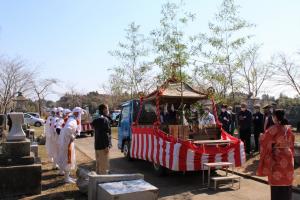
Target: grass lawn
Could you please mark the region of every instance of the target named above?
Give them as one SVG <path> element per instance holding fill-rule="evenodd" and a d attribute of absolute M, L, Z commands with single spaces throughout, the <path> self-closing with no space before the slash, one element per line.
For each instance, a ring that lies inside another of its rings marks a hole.
<path fill-rule="evenodd" d="M 55 200 L 72 199 L 83 200 L 87 199 L 87 195 L 80 193 L 78 187 L 74 184 L 64 184 L 64 176 L 58 176 L 58 170 L 52 170 L 52 163 L 48 162 L 46 150 L 44 145 L 39 145 L 39 156 L 41 157 L 42 165 L 42 194 L 34 196 L 25 197 L 20 197 L 17 199 L 28 200 L 40 200 L 57 199 Z M 94 165 L 93 161 L 87 157 L 82 153 L 76 149 L 76 158 L 78 166 L 84 165 Z M 76 177 L 74 170 L 71 176 Z"/>

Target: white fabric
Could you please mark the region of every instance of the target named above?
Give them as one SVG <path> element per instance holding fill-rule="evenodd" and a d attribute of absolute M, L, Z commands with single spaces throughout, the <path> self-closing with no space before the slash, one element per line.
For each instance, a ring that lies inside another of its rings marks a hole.
<path fill-rule="evenodd" d="M 58 107 L 57 110 L 57 112 L 63 112 L 64 109 L 62 107 Z"/>
<path fill-rule="evenodd" d="M 57 160 L 59 147 L 58 144 L 58 134 L 56 132 L 56 123 L 59 118 L 60 117 L 54 116 L 56 117 L 52 117 L 50 129 L 50 137 L 51 145 L 53 149 L 52 150 L 52 154 L 54 163 L 57 164 L 58 161 Z"/>
<path fill-rule="evenodd" d="M 72 111 L 69 109 L 64 109 L 63 112 L 64 117 L 65 116 L 71 113 Z"/>
<path fill-rule="evenodd" d="M 57 119 L 55 124 L 56 130 L 57 128 L 62 129 L 62 125 L 64 124 L 64 119 L 61 117 L 57 118 Z"/>
<path fill-rule="evenodd" d="M 78 117 L 77 115 L 76 119 L 79 123 L 77 127 L 77 135 L 80 135 L 81 129 L 81 116 L 83 113 L 83 109 L 79 107 L 75 107 L 73 110 L 73 114 L 76 113 L 78 113 Z"/>
<path fill-rule="evenodd" d="M 59 167 L 65 171 L 69 171 L 76 168 L 76 162 L 75 151 L 74 142 L 73 142 L 76 136 L 77 124 L 77 123 L 76 119 L 72 116 L 71 116 L 66 123 L 64 127 L 64 129 L 63 127 L 59 136 L 59 152 L 58 163 Z M 68 163 L 68 149 L 70 143 L 71 145 L 71 163 Z"/>
<path fill-rule="evenodd" d="M 53 157 L 54 153 L 53 155 L 54 147 L 52 141 L 52 136 L 51 129 L 50 125 L 53 117 L 51 116 L 49 116 L 46 121 L 45 126 L 45 130 L 46 142 L 45 147 L 46 145 L 46 149 L 48 156 L 48 158 L 51 160 L 53 160 Z"/>

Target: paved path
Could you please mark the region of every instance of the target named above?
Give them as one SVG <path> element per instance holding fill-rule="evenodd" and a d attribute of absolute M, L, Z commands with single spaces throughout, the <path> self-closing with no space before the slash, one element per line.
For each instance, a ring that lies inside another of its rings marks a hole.
<path fill-rule="evenodd" d="M 241 183 L 241 189 L 237 190 L 233 190 L 225 187 L 220 189 L 215 192 L 214 190 L 203 188 L 201 185 L 202 180 L 201 173 L 197 172 L 187 173 L 186 174 L 173 172 L 167 176 L 161 177 L 155 176 L 152 166 L 149 162 L 138 160 L 130 161 L 126 161 L 123 157 L 122 153 L 117 149 L 117 140 L 113 140 L 113 147 L 110 153 L 110 159 L 111 169 L 113 173 L 141 173 L 145 175 L 145 180 L 159 188 L 160 199 L 165 200 L 173 199 L 184 200 L 260 200 L 266 200 L 270 199 L 270 195 L 269 186 L 249 179 L 242 178 Z M 94 139 L 90 136 L 85 138 L 80 138 L 76 140 L 76 144 L 77 148 L 91 158 L 95 160 L 94 149 Z M 300 200 L 300 195 L 294 193 L 293 200 Z"/>

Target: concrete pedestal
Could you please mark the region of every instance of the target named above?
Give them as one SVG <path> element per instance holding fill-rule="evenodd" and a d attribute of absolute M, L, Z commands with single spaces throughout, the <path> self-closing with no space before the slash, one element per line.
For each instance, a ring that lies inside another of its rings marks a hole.
<path fill-rule="evenodd" d="M 33 165 L 23 165 L 15 166 L 1 167 L 0 165 L 0 197 L 9 197 L 21 195 L 31 195 L 40 194 L 41 192 L 41 165 L 31 164 Z"/>
<path fill-rule="evenodd" d="M 9 141 L 5 142 L 2 144 L 3 148 L 3 153 L 6 157 L 15 158 L 13 157 L 18 157 L 29 156 L 30 154 L 30 141 L 27 139 L 23 141 L 17 141 L 19 142 L 13 141 Z"/>
<path fill-rule="evenodd" d="M 7 138 L 7 141 L 3 142 L 2 147 L 2 151 L 0 155 L 0 197 L 11 197 L 21 195 L 26 195 L 41 194 L 41 176 L 42 170 L 40 164 L 34 164 L 34 157 L 30 153 L 30 141 L 25 139 L 25 135 L 21 127 L 21 124 L 24 120 L 22 113 L 11 113 L 10 116 L 12 120 L 12 128 Z"/>
<path fill-rule="evenodd" d="M 97 198 L 99 200 L 112 200 L 116 199 L 121 200 L 135 200 L 139 199 L 148 200 L 154 200 L 158 199 L 158 189 L 150 184 L 141 179 L 137 180 L 125 181 L 106 183 L 100 184 L 98 185 Z"/>
<path fill-rule="evenodd" d="M 12 112 L 14 113 L 10 113 L 9 115 L 12 121 L 12 126 L 10 131 L 7 137 L 7 141 L 24 141 L 26 137 L 26 136 L 22 128 L 22 126 L 24 123 L 24 114 L 19 112 Z"/>
<path fill-rule="evenodd" d="M 144 176 L 141 174 L 122 174 L 104 175 L 95 175 L 91 173 L 89 173 L 88 176 L 89 176 L 88 193 L 88 200 L 93 200 L 97 199 L 97 188 L 99 184 L 103 183 L 112 182 L 116 182 L 133 180 L 144 179 Z"/>

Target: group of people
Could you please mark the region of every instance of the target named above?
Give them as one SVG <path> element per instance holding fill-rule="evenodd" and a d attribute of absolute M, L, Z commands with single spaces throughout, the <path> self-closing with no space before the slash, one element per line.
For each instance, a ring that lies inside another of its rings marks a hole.
<path fill-rule="evenodd" d="M 75 183 L 76 180 L 70 177 L 71 170 L 75 169 L 76 165 L 76 158 L 75 154 L 74 141 L 77 135 L 81 130 L 81 119 L 82 109 L 79 107 L 75 107 L 72 111 L 68 109 L 64 109 L 61 107 L 53 108 L 45 123 L 46 148 L 48 155 L 49 159 L 53 162 L 53 169 L 59 168 L 59 175 L 65 175 L 65 183 Z"/>
<path fill-rule="evenodd" d="M 57 108 L 53 108 L 50 115 L 47 119 L 45 125 L 46 147 L 49 159 L 53 164 L 53 169 L 59 169 L 59 175 L 65 175 L 65 183 L 75 183 L 75 179 L 70 177 L 71 170 L 75 169 L 76 165 L 76 159 L 74 141 L 77 135 L 79 135 L 81 131 L 81 116 L 84 110 L 79 107 L 75 107 L 72 111 L 68 109 L 64 109 L 61 107 Z M 97 174 L 108 174 L 109 170 L 109 150 L 112 146 L 111 139 L 111 133 L 109 113 L 108 106 L 105 104 L 101 104 L 99 107 L 99 117 L 93 120 L 91 124 L 94 128 L 95 142 L 94 144 L 96 157 L 96 170 Z"/>
<path fill-rule="evenodd" d="M 272 118 L 272 114 L 274 110 L 274 106 L 270 105 L 263 106 L 264 113 L 261 112 L 261 107 L 258 103 L 254 106 L 254 110 L 253 114 L 247 107 L 247 104 L 241 102 L 240 108 L 242 109 L 237 114 L 233 112 L 232 107 L 225 104 L 222 105 L 221 110 L 219 117 L 220 122 L 222 123 L 222 127 L 227 133 L 234 134 L 236 128 L 238 131 L 241 139 L 244 143 L 246 147 L 246 153 L 250 155 L 251 151 L 251 135 L 253 132 L 254 138 L 254 148 L 252 151 L 257 152 L 259 151 L 259 138 L 260 134 L 267 130 L 270 126 L 274 125 Z"/>
<path fill-rule="evenodd" d="M 294 174 L 294 146 L 295 136 L 294 136 L 286 118 L 284 110 L 280 109 L 274 109 L 274 106 L 270 105 L 263 106 L 264 114 L 260 111 L 260 105 L 255 105 L 253 114 L 248 110 L 246 104 L 242 103 L 241 106 L 241 110 L 238 114 L 238 127 L 240 138 L 244 143 L 246 147 L 246 153 L 250 153 L 251 148 L 250 140 L 252 131 L 253 131 L 255 144 L 255 151 L 260 150 L 260 160 L 257 172 L 257 176 L 268 176 L 268 180 L 271 187 L 271 200 L 283 200 L 281 199 L 292 200 L 292 186 Z M 222 112 L 220 116 L 220 120 L 223 124 L 223 128 L 230 133 L 230 121 L 231 117 L 230 113 L 226 113 L 226 104 L 222 108 Z"/>

